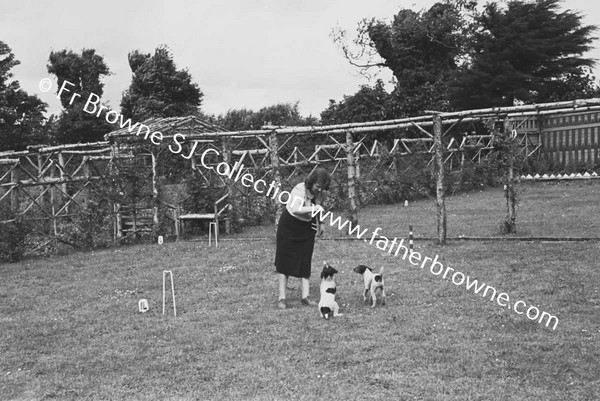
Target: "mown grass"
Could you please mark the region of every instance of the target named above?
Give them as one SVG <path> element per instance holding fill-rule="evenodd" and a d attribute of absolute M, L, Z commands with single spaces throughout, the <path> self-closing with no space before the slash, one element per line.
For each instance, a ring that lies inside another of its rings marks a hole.
<path fill-rule="evenodd" d="M 276 276 L 273 269 L 274 243 L 271 239 L 257 241 L 222 241 L 218 249 L 198 241 L 136 246 L 0 265 L 0 398 L 10 400 L 160 400 L 164 399 L 299 400 L 341 399 L 360 400 L 388 398 L 402 400 L 596 400 L 600 391 L 600 244 L 596 242 L 549 243 L 537 242 L 453 242 L 442 248 L 430 242 L 417 242 L 417 251 L 430 257 L 439 254 L 441 262 L 509 294 L 513 303 L 520 299 L 560 318 L 555 331 L 479 296 L 361 241 L 317 241 L 311 282 L 313 297 L 318 298 L 318 273 L 323 259 L 338 267 L 338 301 L 345 316 L 327 322 L 319 317 L 315 307 L 302 307 L 299 301 L 299 281 L 291 280 L 288 311 L 276 309 Z M 579 236 L 599 225 L 597 186 L 548 185 L 529 187 L 522 199 L 523 228 L 549 236 L 557 230 Z M 493 235 L 503 214 L 489 215 L 501 192 L 493 190 L 457 196 L 448 200 L 449 214 L 457 217 L 448 227 L 458 235 L 476 230 Z M 372 207 L 361 211 L 361 223 L 372 229 L 380 225 L 383 234 L 405 236 L 405 224 L 414 224 L 418 234 L 426 234 L 431 200 L 409 205 Z M 389 304 L 373 309 L 362 303 L 360 277 L 350 270 L 358 262 L 384 269 Z M 178 315 L 162 314 L 162 270 L 173 270 Z M 545 205 L 538 226 L 525 222 L 528 215 L 537 220 L 527 204 Z M 150 311 L 143 314 L 136 310 L 140 298 L 149 299 Z M 273 236 L 272 227 L 247 230 L 248 234 Z"/>
<path fill-rule="evenodd" d="M 517 237 L 591 237 L 600 238 L 600 180 L 587 181 L 538 183 L 525 183 L 519 186 L 517 217 Z M 506 201 L 503 188 L 492 188 L 482 191 L 470 192 L 447 198 L 446 202 L 447 218 L 447 237 L 491 237 L 500 236 L 501 223 L 506 216 Z M 386 205 L 370 207 L 360 214 L 360 225 L 372 229 L 380 227 L 391 236 L 407 236 L 408 225 L 412 223 L 416 236 L 437 238 L 435 199 L 411 203 L 407 208 L 402 205 Z"/>

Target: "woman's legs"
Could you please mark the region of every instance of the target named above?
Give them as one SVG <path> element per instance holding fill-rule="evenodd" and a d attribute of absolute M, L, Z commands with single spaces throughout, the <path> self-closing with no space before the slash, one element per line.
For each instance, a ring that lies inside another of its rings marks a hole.
<path fill-rule="evenodd" d="M 311 306 L 315 306 L 318 304 L 317 303 L 309 299 L 309 279 L 307 278 L 303 278 L 301 279 L 302 299 L 302 304 Z"/>
<path fill-rule="evenodd" d="M 309 279 L 307 278 L 301 278 L 301 289 L 302 299 L 307 298 L 309 295 Z"/>
<path fill-rule="evenodd" d="M 286 290 L 288 282 L 288 276 L 283 274 L 279 273 L 279 300 L 285 300 L 286 298 Z"/>
<path fill-rule="evenodd" d="M 278 307 L 281 309 L 286 309 L 286 291 L 288 283 L 289 276 L 279 273 L 279 302 Z M 310 283 L 309 278 L 301 278 L 301 297 L 304 304 L 309 305 L 315 305 L 317 304 L 313 301 L 308 300 L 309 295 Z"/>

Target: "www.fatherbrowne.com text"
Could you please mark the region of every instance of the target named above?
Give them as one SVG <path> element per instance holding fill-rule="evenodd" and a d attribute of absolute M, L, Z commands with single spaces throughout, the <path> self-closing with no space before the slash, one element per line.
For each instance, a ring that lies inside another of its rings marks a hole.
<path fill-rule="evenodd" d="M 469 276 L 448 266 L 446 268 L 439 260 L 437 253 L 434 258 L 424 257 L 418 252 L 410 250 L 404 244 L 405 239 L 398 240 L 396 237 L 391 240 L 379 234 L 381 228 L 376 228 L 368 239 L 367 235 L 368 229 L 361 230 L 360 224 L 355 226 L 348 220 L 343 221 L 340 215 L 334 218 L 332 212 L 319 209 L 313 209 L 312 217 L 318 217 L 320 221 L 325 222 L 329 219 L 329 225 L 341 231 L 346 228 L 349 235 L 355 235 L 357 239 L 362 239 L 371 245 L 375 242 L 375 246 L 379 249 L 395 256 L 402 255 L 402 260 L 407 260 L 413 265 L 425 270 L 427 265 L 431 274 L 451 280 L 453 284 L 460 286 L 466 283 L 466 289 L 471 290 L 485 298 L 489 296 L 491 301 L 496 301 L 499 306 L 508 308 L 520 315 L 524 314 L 531 320 L 546 323 L 546 327 L 553 323 L 553 331 L 558 326 L 558 318 L 544 311 L 540 312 L 539 308 L 532 306 L 526 309 L 527 304 L 521 300 L 511 303 L 509 295 L 505 293 L 497 293 L 495 288 L 484 283 L 479 283 L 477 279 L 473 279 Z"/>

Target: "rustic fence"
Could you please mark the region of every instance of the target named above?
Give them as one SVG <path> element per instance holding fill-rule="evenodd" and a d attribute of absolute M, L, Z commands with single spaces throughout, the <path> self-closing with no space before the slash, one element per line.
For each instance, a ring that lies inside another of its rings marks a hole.
<path fill-rule="evenodd" d="M 185 188 L 174 195 L 169 189 L 194 180 L 215 199 L 228 192 L 239 222 L 253 223 L 266 216 L 270 219 L 278 214 L 282 204 L 214 170 L 222 161 L 231 166 L 238 165 L 254 177 L 288 190 L 318 166 L 323 166 L 333 173 L 334 208 L 345 211 L 349 219 L 356 221 L 358 208 L 373 201 L 386 176 L 410 175 L 411 170 L 424 170 L 433 178 L 438 210 L 438 240 L 445 241 L 444 172 L 460 171 L 466 161 L 481 162 L 495 152 L 499 135 L 512 137 L 518 144 L 518 150 L 525 158 L 554 157 L 563 163 L 599 163 L 599 129 L 600 98 L 565 102 L 447 113 L 432 113 L 419 117 L 375 122 L 305 127 L 266 127 L 260 130 L 227 132 L 196 117 L 154 119 L 144 122 L 151 132 L 161 132 L 159 143 L 125 128 L 107 134 L 105 142 L 47 147 L 32 147 L 25 152 L 0 152 L 0 226 L 23 219 L 36 223 L 36 233 L 43 239 L 36 242 L 36 248 L 41 249 L 53 243 L 68 243 L 70 237 L 64 234 L 74 225 L 86 223 L 76 219 L 86 213 L 106 234 L 105 243 L 116 243 L 140 234 L 167 235 L 176 231 L 178 214 L 186 204 Z"/>

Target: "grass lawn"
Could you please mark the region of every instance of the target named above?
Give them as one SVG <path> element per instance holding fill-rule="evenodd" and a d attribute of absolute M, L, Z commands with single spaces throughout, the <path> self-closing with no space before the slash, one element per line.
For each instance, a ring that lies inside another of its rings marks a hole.
<path fill-rule="evenodd" d="M 316 243 L 311 283 L 313 299 L 318 299 L 318 273 L 325 258 L 341 272 L 336 278 L 342 317 L 325 322 L 315 308 L 300 305 L 299 280 L 290 279 L 289 310 L 276 310 L 277 280 L 272 263 L 274 255 L 273 228 L 248 229 L 244 234 L 271 239 L 222 241 L 218 249 L 208 247 L 205 240 L 125 247 L 0 265 L 0 400 L 322 400 L 381 400 L 600 400 L 600 242 L 492 242 L 454 241 L 442 248 L 429 241 L 417 241 L 416 250 L 429 257 L 438 254 L 442 263 L 509 294 L 513 302 L 520 300 L 558 317 L 558 328 L 545 327 L 466 289 L 363 242 L 320 240 Z M 518 222 L 519 236 L 600 236 L 600 184 L 582 184 L 528 185 L 523 192 Z M 505 209 L 501 189 L 458 195 L 448 200 L 448 236 L 495 236 Z M 406 236 L 406 225 L 413 224 L 418 235 L 435 236 L 435 205 L 429 200 L 408 205 L 370 207 L 361 211 L 361 225 L 370 229 L 380 226 L 385 236 Z M 389 304 L 372 309 L 361 301 L 361 277 L 350 270 L 358 263 L 384 268 Z M 178 314 L 162 314 L 162 270 L 173 270 Z M 138 313 L 138 300 L 148 299 L 150 311 Z"/>

